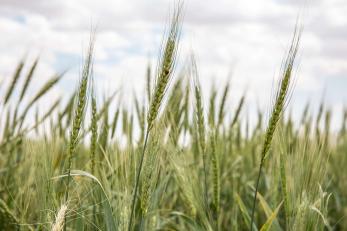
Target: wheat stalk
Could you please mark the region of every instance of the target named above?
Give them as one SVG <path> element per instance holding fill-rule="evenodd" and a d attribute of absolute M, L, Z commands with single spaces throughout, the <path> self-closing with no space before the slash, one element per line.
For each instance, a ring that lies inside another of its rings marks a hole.
<path fill-rule="evenodd" d="M 93 52 L 94 44 L 94 37 L 91 37 L 89 48 L 86 60 L 83 68 L 82 75 L 78 90 L 77 96 L 77 100 L 75 108 L 73 121 L 72 124 L 72 128 L 70 134 L 70 140 L 68 154 L 67 177 L 67 182 L 65 194 L 65 202 L 68 202 L 70 182 L 71 180 L 71 175 L 72 159 L 74 156 L 76 147 L 78 143 L 80 130 L 81 130 L 81 126 L 84 118 L 84 113 L 86 108 L 87 100 L 88 86 L 92 65 Z M 66 216 L 65 221 L 64 230 L 66 230 Z"/>
<path fill-rule="evenodd" d="M 174 65 L 176 52 L 177 50 L 180 27 L 181 6 L 180 3 L 175 10 L 172 19 L 169 34 L 165 42 L 165 46 L 159 63 L 160 63 L 157 75 L 156 82 L 153 94 L 151 97 L 151 100 L 149 110 L 147 114 L 147 125 L 145 138 L 143 147 L 139 163 L 135 180 L 135 185 L 131 205 L 131 212 L 128 227 L 128 231 L 130 231 L 132 227 L 132 223 L 135 207 L 137 194 L 139 183 L 143 162 L 148 140 L 149 134 L 151 130 L 158 115 L 161 104 L 165 93 L 167 89 L 171 78 Z"/>
<path fill-rule="evenodd" d="M 284 64 L 284 71 L 277 90 L 275 101 L 269 121 L 265 135 L 265 139 L 262 147 L 260 164 L 258 173 L 253 201 L 251 220 L 251 226 L 250 230 L 252 231 L 253 229 L 254 214 L 256 201 L 261 173 L 264 163 L 265 159 L 270 148 L 272 139 L 276 128 L 277 122 L 279 121 L 282 112 L 285 106 L 286 100 L 288 95 L 288 91 L 291 84 L 292 70 L 297 52 L 301 34 L 301 30 L 296 27 L 294 33 L 291 45 Z"/>
<path fill-rule="evenodd" d="M 4 100 L 4 105 L 6 105 L 10 98 L 16 85 L 18 81 L 24 65 L 24 60 L 21 60 L 16 69 L 15 74 L 14 74 L 11 82 L 6 92 Z"/>
<path fill-rule="evenodd" d="M 39 60 L 39 58 L 36 58 L 36 59 L 31 67 L 29 71 L 29 73 L 28 73 L 23 86 L 21 91 L 19 101 L 21 101 L 23 99 L 26 92 L 28 88 L 30 81 L 31 81 L 36 68 Z"/>

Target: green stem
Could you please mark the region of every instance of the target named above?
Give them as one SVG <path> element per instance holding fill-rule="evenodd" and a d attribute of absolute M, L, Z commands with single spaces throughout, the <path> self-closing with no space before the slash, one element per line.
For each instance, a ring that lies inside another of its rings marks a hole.
<path fill-rule="evenodd" d="M 250 226 L 251 224 L 250 231 L 254 230 L 253 229 L 254 215 L 255 211 L 256 201 L 259 185 L 261 173 L 262 167 L 263 169 L 264 158 L 262 158 L 261 161 L 259 168 L 256 184 L 256 185 L 253 201 L 252 212 L 251 217 L 251 221 Z"/>
<path fill-rule="evenodd" d="M 136 202 L 136 198 L 138 190 L 140 177 L 141 172 L 143 164 L 144 157 L 148 141 L 148 140 L 150 129 L 148 129 L 145 137 L 144 144 L 139 165 L 137 172 L 135 183 L 134 193 L 133 194 L 131 206 L 131 212 L 128 227 L 128 231 L 131 231 L 132 226 L 132 222 L 134 214 L 135 206 Z"/>

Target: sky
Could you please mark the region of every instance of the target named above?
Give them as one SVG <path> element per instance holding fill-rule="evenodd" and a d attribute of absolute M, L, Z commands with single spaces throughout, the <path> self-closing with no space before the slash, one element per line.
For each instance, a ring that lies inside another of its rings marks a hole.
<path fill-rule="evenodd" d="M 295 87 L 289 107 L 297 117 L 307 102 L 311 102 L 314 111 L 322 99 L 334 112 L 334 122 L 338 124 L 342 109 L 347 103 L 347 0 L 269 0 L 265 1 L 243 0 L 185 0 L 182 33 L 178 55 L 178 68 L 184 66 L 190 54 L 194 53 L 199 71 L 201 84 L 207 99 L 210 87 L 214 84 L 219 90 L 227 81 L 231 83 L 231 95 L 228 105 L 229 109 L 234 108 L 242 94 L 246 92 L 247 107 L 244 113 L 252 114 L 258 106 L 264 111 L 268 111 L 275 81 L 279 78 L 281 71 L 281 64 L 288 48 L 298 18 L 304 28 L 295 73 Z M 134 92 L 140 95 L 145 86 L 145 71 L 149 62 L 155 70 L 163 36 L 168 26 L 169 16 L 175 5 L 175 1 L 163 0 L 42 0 L 0 0 L 0 79 L 6 84 L 12 75 L 19 60 L 25 56 L 27 69 L 36 57 L 40 57 L 39 65 L 32 84 L 32 94 L 50 77 L 55 73 L 67 70 L 66 75 L 50 95 L 39 103 L 44 107 L 60 95 L 68 97 L 77 85 L 84 55 L 87 50 L 91 28 L 96 28 L 94 71 L 99 95 L 110 94 L 121 87 L 123 96 Z"/>

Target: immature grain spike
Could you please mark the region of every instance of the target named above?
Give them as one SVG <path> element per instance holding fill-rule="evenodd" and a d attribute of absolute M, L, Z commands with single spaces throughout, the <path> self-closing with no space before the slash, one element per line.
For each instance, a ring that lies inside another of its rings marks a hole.
<path fill-rule="evenodd" d="M 192 60 L 191 69 L 191 74 L 194 78 L 195 82 L 195 89 L 196 111 L 196 119 L 198 131 L 197 137 L 198 139 L 198 144 L 200 148 L 201 155 L 202 157 L 204 178 L 203 182 L 204 190 L 204 200 L 205 206 L 208 206 L 208 186 L 207 181 L 208 169 L 207 165 L 206 148 L 206 143 L 205 120 L 204 115 L 203 104 L 201 95 L 200 86 L 198 79 L 198 74 L 196 64 L 194 57 L 192 57 L 191 62 Z"/>
<path fill-rule="evenodd" d="M 288 114 L 288 118 L 286 122 L 286 133 L 290 139 L 293 137 L 293 123 L 292 112 L 291 110 Z"/>
<path fill-rule="evenodd" d="M 172 112 L 172 108 L 168 109 L 169 107 L 173 107 L 177 108 L 177 106 L 181 103 L 182 99 L 182 82 L 182 78 L 179 78 L 174 84 L 172 88 L 171 93 L 168 100 L 167 107 L 168 107 L 167 110 L 168 113 Z M 177 111 L 174 111 L 174 113 L 177 113 Z"/>
<path fill-rule="evenodd" d="M 52 87 L 56 85 L 60 79 L 61 79 L 62 75 L 58 75 L 54 77 L 46 82 L 43 86 L 33 98 L 32 98 L 23 111 L 23 112 L 20 117 L 19 116 L 18 122 L 20 122 L 20 128 L 22 127 L 24 120 L 29 110 L 34 104 L 36 102 L 51 89 L 52 89 Z"/>
<path fill-rule="evenodd" d="M 189 128 L 189 107 L 190 93 L 190 89 L 189 84 L 186 84 L 186 86 L 184 96 L 184 105 L 183 103 L 184 117 L 183 122 L 184 132 L 187 132 Z"/>
<path fill-rule="evenodd" d="M 103 117 L 105 112 L 109 107 L 112 102 L 118 91 L 117 90 L 113 92 L 104 102 L 104 103 L 101 108 L 96 117 L 98 121 Z"/>
<path fill-rule="evenodd" d="M 134 116 L 132 113 L 129 119 L 128 132 L 128 134 L 129 144 L 132 145 L 133 139 L 133 130 L 134 120 Z"/>
<path fill-rule="evenodd" d="M 135 207 L 140 178 L 144 157 L 146 150 L 149 134 L 151 130 L 158 115 L 161 104 L 165 93 L 168 87 L 173 71 L 178 43 L 180 29 L 181 7 L 180 3 L 174 12 L 168 37 L 165 42 L 165 46 L 159 64 L 157 75 L 156 82 L 153 94 L 151 97 L 150 107 L 147 113 L 147 125 L 143 148 L 142 151 L 135 179 L 135 183 L 133 195 L 131 205 L 131 211 L 128 226 L 128 231 L 130 231 L 132 227 L 132 223 Z"/>
<path fill-rule="evenodd" d="M 183 96 L 182 87 L 182 78 L 179 78 L 175 83 L 172 88 L 171 94 L 168 98 L 168 101 L 165 112 L 165 115 L 169 123 L 170 129 L 170 135 L 171 139 L 174 144 L 177 142 L 176 138 L 177 138 L 179 130 L 179 125 L 182 114 L 182 100 Z"/>
<path fill-rule="evenodd" d="M 289 87 L 291 86 L 291 82 L 292 70 L 297 52 L 299 44 L 301 33 L 302 30 L 296 27 L 293 37 L 292 42 L 285 61 L 281 80 L 279 82 L 279 86 L 278 86 L 274 105 L 273 106 L 271 115 L 269 120 L 261 153 L 261 160 L 259 168 L 258 176 L 256 182 L 255 192 L 253 200 L 253 204 L 251 220 L 251 231 L 252 231 L 253 227 L 254 214 L 256 201 L 256 196 L 257 196 L 260 178 L 262 168 L 268 152 L 270 148 L 272 140 L 276 127 L 278 121 L 281 116 L 284 107 L 287 99 Z"/>
<path fill-rule="evenodd" d="M 243 107 L 245 99 L 245 93 L 241 98 L 240 100 L 234 116 L 231 124 L 231 128 L 237 123 L 240 115 L 240 113 Z"/>
<path fill-rule="evenodd" d="M 12 131 L 13 133 L 17 125 L 17 120 L 18 108 L 18 104 L 15 108 L 14 113 L 12 119 L 12 125 L 11 125 L 12 127 Z"/>
<path fill-rule="evenodd" d="M 63 73 L 55 76 L 46 82 L 38 92 L 35 96 L 29 103 L 27 107 L 28 108 L 29 108 L 38 100 L 50 90 L 54 86 L 59 82 L 61 78 L 64 74 L 65 73 Z"/>
<path fill-rule="evenodd" d="M 310 103 L 308 102 L 307 102 L 303 111 L 301 118 L 301 123 L 300 121 L 301 125 L 300 123 L 301 126 L 305 124 L 308 116 L 309 116 Z"/>
<path fill-rule="evenodd" d="M 9 107 L 6 114 L 4 125 L 3 131 L 2 140 L 7 140 L 5 139 L 9 138 L 10 133 L 11 117 L 11 112 L 10 107 Z"/>
<path fill-rule="evenodd" d="M 76 102 L 74 110 L 74 115 L 72 123 L 72 128 L 70 132 L 70 138 L 68 154 L 67 171 L 67 182 L 65 194 L 65 202 L 67 203 L 69 195 L 69 191 L 71 176 L 72 159 L 75 153 L 76 148 L 79 140 L 79 136 L 86 109 L 88 93 L 88 85 L 91 73 L 92 67 L 93 52 L 94 44 L 94 38 L 92 35 L 90 42 L 88 53 L 83 67 L 81 79 L 79 84 Z M 66 215 L 65 220 L 64 230 L 66 230 Z"/>
<path fill-rule="evenodd" d="M 218 121 L 217 123 L 219 127 L 222 123 L 224 119 L 225 113 L 225 105 L 228 95 L 230 87 L 229 89 L 229 83 L 227 83 L 224 89 L 220 105 L 219 110 L 218 117 Z"/>
<path fill-rule="evenodd" d="M 33 126 L 29 129 L 28 129 L 29 131 L 34 129 L 36 130 L 39 126 L 41 124 L 46 120 L 59 105 L 61 100 L 61 98 L 58 98 L 47 111 L 41 118 L 37 118 L 37 120 L 35 122 L 34 126 Z"/>
<path fill-rule="evenodd" d="M 77 97 L 77 102 L 75 106 L 74 116 L 73 119 L 72 128 L 70 136 L 71 140 L 70 141 L 70 153 L 73 154 L 76 147 L 76 144 L 81 127 L 84 116 L 84 112 L 86 107 L 87 98 L 88 78 L 89 73 L 85 75 L 83 73 L 82 79 L 80 83 L 79 90 Z"/>
<path fill-rule="evenodd" d="M 97 139 L 97 118 L 96 120 L 97 109 L 96 100 L 94 91 L 92 89 L 91 106 L 91 145 L 90 149 L 91 155 L 91 174 L 94 175 L 95 163 L 95 158 Z"/>
<path fill-rule="evenodd" d="M 17 83 L 23 68 L 24 64 L 24 60 L 21 60 L 16 69 L 15 74 L 14 74 L 11 82 L 6 92 L 4 100 L 4 105 L 6 105 L 12 94 L 15 87 Z"/>
<path fill-rule="evenodd" d="M 195 87 L 196 111 L 197 109 L 196 116 L 197 116 L 198 132 L 199 144 L 201 148 L 201 150 L 204 154 L 206 148 L 205 128 L 205 122 L 203 110 L 201 95 L 200 88 L 197 84 Z"/>
<path fill-rule="evenodd" d="M 35 113 L 35 124 L 38 124 L 39 122 L 39 109 L 37 105 Z M 35 129 L 36 136 L 37 135 L 39 134 L 39 130 L 37 126 Z"/>
<path fill-rule="evenodd" d="M 216 105 L 215 104 L 217 95 L 217 91 L 214 84 L 213 86 L 212 84 L 211 93 L 211 94 L 209 102 L 208 119 L 208 121 L 210 128 L 214 128 L 215 124 L 215 113 L 216 115 L 215 109 Z"/>
<path fill-rule="evenodd" d="M 329 146 L 329 136 L 330 132 L 331 116 L 331 111 L 332 110 L 328 109 L 325 114 L 325 128 L 324 126 L 325 131 L 323 132 L 325 132 L 324 137 L 324 146 L 327 147 Z"/>
<path fill-rule="evenodd" d="M 316 130 L 316 138 L 318 143 L 321 142 L 320 137 L 321 137 L 320 130 L 320 124 L 324 109 L 324 105 L 323 101 L 322 101 L 319 107 L 319 110 L 317 115 L 315 128 Z"/>
<path fill-rule="evenodd" d="M 129 124 L 128 119 L 129 119 L 128 112 L 126 108 L 123 108 L 122 113 L 122 131 L 124 135 L 127 135 L 128 127 Z"/>
<path fill-rule="evenodd" d="M 102 128 L 101 133 L 99 139 L 100 146 L 99 146 L 101 150 L 99 151 L 103 152 L 107 151 L 106 150 L 108 140 L 109 132 L 108 115 L 108 107 L 104 110 L 103 115 Z"/>
<path fill-rule="evenodd" d="M 144 103 L 141 108 L 139 101 L 136 96 L 134 98 L 135 102 L 135 107 L 136 111 L 137 119 L 140 129 L 140 138 L 139 140 L 142 145 L 144 137 L 145 131 L 145 112 Z"/>
<path fill-rule="evenodd" d="M 23 98 L 28 88 L 30 82 L 32 78 L 38 63 L 39 59 L 40 58 L 36 58 L 36 59 L 30 69 L 26 77 L 22 90 L 20 95 L 19 102 L 22 101 Z"/>
<path fill-rule="evenodd" d="M 119 116 L 120 112 L 120 105 L 118 104 L 117 110 L 116 110 L 112 124 L 111 131 L 111 138 L 113 138 L 116 130 Z"/>
<path fill-rule="evenodd" d="M 96 150 L 98 133 L 97 122 L 98 124 L 97 117 L 97 104 L 96 100 L 94 86 L 94 82 L 92 78 L 92 82 L 91 101 L 91 128 L 90 147 L 90 170 L 92 175 L 95 175 L 96 155 Z M 97 205 L 93 204 L 93 223 L 95 223 L 96 213 L 96 206 Z"/>
<path fill-rule="evenodd" d="M 195 96 L 196 106 L 195 104 L 196 110 L 196 119 L 198 131 L 198 136 L 199 145 L 201 149 L 202 153 L 205 153 L 206 146 L 205 127 L 205 121 L 203 105 L 199 80 L 198 77 L 198 73 L 195 60 L 193 56 L 192 55 L 191 62 L 191 76 L 193 77 L 194 83 Z"/>
<path fill-rule="evenodd" d="M 135 109 L 137 120 L 140 126 L 141 126 L 141 120 L 142 122 L 141 115 L 142 117 L 140 104 L 139 101 L 135 93 L 132 95 L 134 95 L 134 99 Z"/>
<path fill-rule="evenodd" d="M 170 135 L 172 141 L 174 145 L 178 145 L 179 139 L 181 132 L 185 130 L 185 112 L 186 108 L 185 104 L 184 99 L 183 100 L 184 94 L 183 89 L 180 89 L 180 92 L 176 99 L 174 100 L 174 104 L 172 108 L 174 108 L 173 112 L 169 118 L 171 123 L 170 130 L 171 130 Z"/>
<path fill-rule="evenodd" d="M 272 110 L 271 116 L 269 121 L 262 152 L 262 159 L 265 158 L 270 146 L 277 123 L 280 117 L 285 104 L 289 87 L 290 87 L 292 71 L 298 47 L 301 32 L 295 32 L 292 45 L 288 54 L 287 59 L 285 63 L 285 70 L 283 74 L 283 77 L 280 82 L 279 87 L 277 90 L 276 98 L 274 106 Z"/>
<path fill-rule="evenodd" d="M 171 25 L 170 31 L 165 43 L 165 47 L 160 60 L 159 65 L 154 91 L 152 96 L 147 118 L 147 126 L 150 131 L 153 126 L 154 121 L 158 115 L 162 102 L 166 90 L 167 90 L 172 74 L 175 62 L 175 57 L 177 50 L 178 41 L 180 29 L 180 15 L 181 13 L 179 8 L 174 13 Z"/>

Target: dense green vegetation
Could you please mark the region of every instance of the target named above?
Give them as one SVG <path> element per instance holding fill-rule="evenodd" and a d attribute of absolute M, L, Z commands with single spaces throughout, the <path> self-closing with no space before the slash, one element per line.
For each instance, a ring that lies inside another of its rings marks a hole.
<path fill-rule="evenodd" d="M 279 83 L 275 90 L 272 108 L 259 109 L 256 127 L 249 126 L 248 116 L 242 118 L 242 110 L 247 103 L 246 95 L 238 99 L 231 98 L 232 85 L 218 86 L 221 92 L 212 87 L 209 99 L 203 99 L 200 86 L 197 66 L 193 56 L 182 72 L 174 74 L 174 70 L 181 25 L 180 8 L 174 12 L 168 33 L 164 40 L 155 74 L 148 66 L 145 95 L 135 98 L 132 109 L 122 104 L 120 95 L 114 94 L 102 102 L 96 98 L 92 68 L 94 40 L 92 36 L 77 90 L 65 104 L 58 100 L 40 116 L 36 113 L 35 120 L 28 124 L 28 117 L 35 114 L 35 106 L 58 82 L 63 75 L 58 75 L 47 81 L 37 93 L 31 93 L 32 97 L 27 103 L 22 98 L 29 93 L 38 60 L 33 63 L 28 73 L 23 73 L 24 60 L 20 62 L 7 86 L 2 85 L 0 156 L 0 230 L 208 230 L 343 230 L 347 225 L 347 152 L 347 110 L 340 131 L 334 132 L 330 129 L 331 113 L 322 103 L 316 116 L 306 107 L 300 121 L 294 121 L 292 115 L 284 112 L 292 89 L 292 70 L 299 45 L 301 30 L 298 26 L 288 51 L 285 56 Z M 231 100 L 239 101 L 235 110 L 227 110 Z M 20 78 L 24 78 L 23 87 L 18 84 Z"/>

